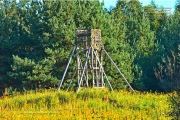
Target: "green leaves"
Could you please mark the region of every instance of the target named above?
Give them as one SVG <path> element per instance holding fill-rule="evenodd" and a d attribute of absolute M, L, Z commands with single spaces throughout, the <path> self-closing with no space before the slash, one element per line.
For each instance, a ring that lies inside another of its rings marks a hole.
<path fill-rule="evenodd" d="M 45 58 L 36 63 L 37 62 L 33 62 L 35 61 L 27 58 L 22 59 L 17 56 L 13 56 L 14 62 L 13 66 L 12 64 L 12 70 L 14 71 L 9 73 L 10 76 L 19 79 L 17 80 L 21 80 L 24 85 L 31 83 L 29 84 L 34 85 L 38 84 L 36 83 L 41 83 L 42 87 L 46 85 L 46 84 L 49 85 L 56 84 L 60 81 L 55 77 L 54 77 L 52 73 L 53 67 L 56 62 L 54 58 Z"/>
<path fill-rule="evenodd" d="M 159 8 L 153 3 L 150 5 L 143 7 L 139 1 L 125 1 L 119 0 L 116 5 L 116 7 L 108 11 L 103 8 L 103 4 L 98 1 L 79 0 L 73 1 L 56 0 L 52 1 L 35 2 L 20 1 L 20 3 L 4 1 L 0 3 L 0 62 L 0 81 L 9 85 L 15 84 L 32 85 L 32 87 L 39 83 L 41 86 L 50 85 L 57 85 L 62 76 L 71 50 L 75 41 L 75 32 L 76 28 L 92 29 L 101 29 L 102 33 L 102 40 L 104 47 L 107 51 L 130 83 L 138 90 L 160 90 L 161 88 L 154 73 L 154 68 L 156 68 L 158 62 L 161 62 L 161 56 L 165 55 L 165 59 L 173 50 L 176 56 L 178 54 L 179 34 L 179 13 L 177 10 L 173 15 L 167 16 L 164 11 L 157 12 L 156 8 Z M 109 60 L 104 55 L 104 68 L 111 81 L 110 81 L 115 89 L 126 89 L 126 84 L 111 64 Z M 75 67 L 75 61 L 71 61 L 73 65 L 69 68 L 69 71 L 74 71 Z M 67 81 L 72 76 L 71 74 L 67 74 Z M 75 87 L 77 84 L 73 83 Z"/>

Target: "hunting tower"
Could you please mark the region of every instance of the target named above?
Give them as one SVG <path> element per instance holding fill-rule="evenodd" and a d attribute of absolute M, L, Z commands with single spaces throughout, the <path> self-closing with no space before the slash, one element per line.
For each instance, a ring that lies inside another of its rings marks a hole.
<path fill-rule="evenodd" d="M 103 64 L 102 66 L 103 60 L 103 54 L 106 54 L 110 60 L 124 79 L 125 81 L 132 90 L 134 91 L 133 89 L 124 76 L 113 61 L 104 48 L 101 38 L 101 30 L 99 29 L 77 29 L 76 32 L 76 38 L 74 46 L 69 58 L 69 60 L 66 67 L 61 81 L 58 88 L 59 89 L 61 88 L 68 69 L 71 61 L 74 55 L 75 55 L 76 60 L 75 61 L 76 67 L 70 81 L 67 90 L 72 85 L 70 84 L 74 81 L 77 81 L 78 90 L 85 87 L 104 88 L 105 86 L 104 78 L 107 82 L 112 91 L 113 89 L 103 68 Z"/>

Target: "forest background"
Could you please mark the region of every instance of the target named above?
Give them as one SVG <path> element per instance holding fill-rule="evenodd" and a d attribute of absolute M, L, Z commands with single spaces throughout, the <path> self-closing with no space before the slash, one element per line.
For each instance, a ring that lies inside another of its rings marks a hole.
<path fill-rule="evenodd" d="M 75 32 L 76 28 L 93 29 L 101 29 L 102 33 L 102 41 L 105 48 L 122 72 L 134 89 L 141 91 L 149 91 L 170 92 L 178 89 L 180 82 L 180 70 L 179 68 L 180 60 L 180 2 L 177 2 L 173 14 L 167 14 L 162 8 L 158 8 L 156 4 L 152 2 L 150 5 L 144 6 L 137 0 L 123 1 L 119 0 L 114 8 L 108 10 L 104 8 L 104 4 L 97 1 L 80 0 L 72 1 L 61 0 L 45 1 L 28 1 L 20 0 L 18 4 L 15 0 L 1 0 L 0 3 L 0 87 L 2 91 L 8 87 L 19 90 L 52 87 L 57 87 L 61 79 L 69 57 L 70 51 L 72 50 L 75 39 Z M 114 89 L 128 89 L 127 85 L 112 66 L 108 59 L 104 58 L 103 66 Z M 77 85 L 75 81 L 72 86 L 77 87 Z M 70 71 L 72 71 L 75 66 L 71 66 Z M 64 86 L 66 86 L 69 81 L 67 80 Z M 71 76 L 71 74 L 67 74 L 67 78 Z"/>

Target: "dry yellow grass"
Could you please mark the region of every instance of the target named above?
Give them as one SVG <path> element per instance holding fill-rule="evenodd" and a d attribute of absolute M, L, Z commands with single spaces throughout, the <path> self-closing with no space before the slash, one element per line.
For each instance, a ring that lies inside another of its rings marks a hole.
<path fill-rule="evenodd" d="M 134 93 L 125 91 L 121 91 L 117 92 L 118 91 L 110 92 L 105 89 L 98 90 L 92 89 L 85 89 L 87 90 L 82 90 L 76 93 L 75 92 L 53 91 L 48 91 L 32 93 L 28 93 L 23 95 L 17 95 L 13 97 L 2 97 L 0 100 L 0 119 L 5 120 L 9 119 L 10 120 L 62 120 L 66 119 L 81 120 L 87 119 L 89 120 L 93 119 L 97 119 L 128 120 L 165 120 L 172 119 L 168 116 L 169 108 L 168 95 L 164 94 L 152 93 L 142 93 L 138 92 Z"/>

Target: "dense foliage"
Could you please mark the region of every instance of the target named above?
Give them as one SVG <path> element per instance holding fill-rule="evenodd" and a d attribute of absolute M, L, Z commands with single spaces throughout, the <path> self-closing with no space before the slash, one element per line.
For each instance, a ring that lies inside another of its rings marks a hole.
<path fill-rule="evenodd" d="M 177 93 L 171 96 L 170 98 L 171 106 L 172 110 L 171 110 L 170 114 L 173 118 L 174 119 L 178 120 L 180 117 L 180 87 L 177 88 Z M 180 54 L 178 54 L 178 58 L 176 59 L 180 59 Z M 180 51 L 180 47 L 179 45 L 179 49 Z M 180 63 L 180 62 L 178 63 L 179 65 Z"/>
<path fill-rule="evenodd" d="M 102 33 L 102 38 L 105 48 L 127 79 L 135 89 L 145 91 L 164 91 L 169 92 L 177 89 L 177 87 L 180 83 L 179 59 L 177 57 L 179 52 L 178 47 L 180 40 L 180 18 L 179 5 L 177 4 L 177 9 L 173 14 L 168 15 L 162 10 L 157 11 L 158 6 L 156 6 L 153 2 L 147 6 L 143 6 L 136 0 L 129 1 L 123 0 L 119 0 L 114 8 L 108 10 L 103 8 L 103 4 L 98 1 L 78 0 L 74 1 L 58 0 L 38 2 L 39 1 L 26 1 L 20 0 L 19 4 L 14 1 L 2 0 L 0 2 L 0 85 L 1 89 L 8 87 L 32 89 L 39 87 L 56 87 L 60 81 L 75 39 L 75 28 L 92 28 L 101 29 Z M 128 87 L 120 76 L 105 57 L 104 67 L 110 81 L 115 89 L 125 89 Z"/>

